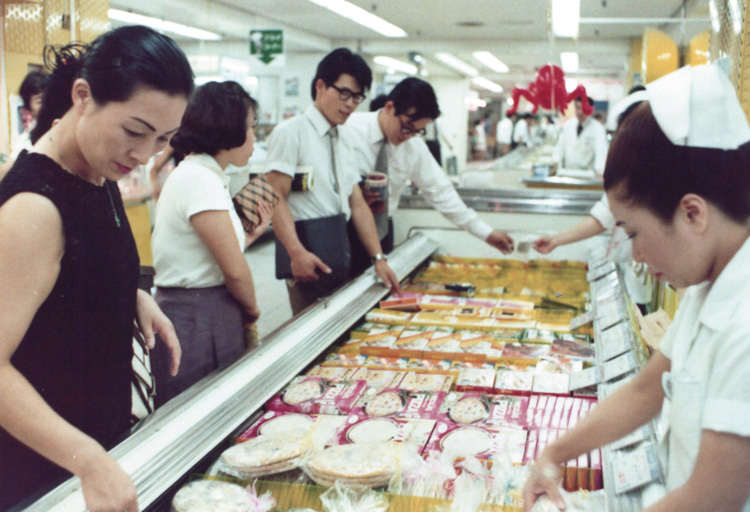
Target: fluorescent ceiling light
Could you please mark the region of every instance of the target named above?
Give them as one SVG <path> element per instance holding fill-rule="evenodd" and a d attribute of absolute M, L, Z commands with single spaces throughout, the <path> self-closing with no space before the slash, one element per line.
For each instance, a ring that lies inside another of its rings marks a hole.
<path fill-rule="evenodd" d="M 569 93 L 573 91 L 577 88 L 579 84 L 578 80 L 571 78 L 564 78 L 566 90 Z"/>
<path fill-rule="evenodd" d="M 552 26 L 553 34 L 558 37 L 567 37 L 574 38 L 578 36 L 579 23 L 580 17 L 580 0 L 552 0 Z"/>
<path fill-rule="evenodd" d="M 709 3 L 709 9 L 712 28 L 715 33 L 719 33 L 721 28 L 718 10 L 715 3 L 715 0 L 711 0 Z"/>
<path fill-rule="evenodd" d="M 204 76 L 195 76 L 195 85 L 200 86 L 205 84 L 209 82 L 223 82 L 224 78 L 219 75 L 208 75 Z"/>
<path fill-rule="evenodd" d="M 474 77 L 479 75 L 478 70 L 472 66 L 457 58 L 451 54 L 442 52 L 434 54 L 436 58 L 445 64 L 462 73 Z"/>
<path fill-rule="evenodd" d="M 565 73 L 569 73 L 578 71 L 579 67 L 579 55 L 575 52 L 562 52 L 560 55 L 562 66 L 562 68 Z"/>
<path fill-rule="evenodd" d="M 734 33 L 738 35 L 742 32 L 742 14 L 738 4 L 738 0 L 729 0 L 729 5 L 730 17 L 732 20 L 732 24 Z"/>
<path fill-rule="evenodd" d="M 472 83 L 477 86 L 485 89 L 495 93 L 500 93 L 504 90 L 501 85 L 482 77 L 476 77 L 472 79 Z"/>
<path fill-rule="evenodd" d="M 473 57 L 490 69 L 496 72 L 501 73 L 507 73 L 509 70 L 508 66 L 501 61 L 490 52 L 488 51 L 478 51 L 473 53 Z"/>
<path fill-rule="evenodd" d="M 223 39 L 220 35 L 212 32 L 160 19 L 120 10 L 116 9 L 108 9 L 108 16 L 110 19 L 126 23 L 144 25 L 152 28 L 160 32 L 168 32 L 179 35 L 196 39 L 217 41 Z"/>
<path fill-rule="evenodd" d="M 406 37 L 407 33 L 402 29 L 367 11 L 345 0 L 309 0 L 312 2 L 368 28 L 388 37 Z"/>
<path fill-rule="evenodd" d="M 412 75 L 417 74 L 417 67 L 413 65 L 385 56 L 377 56 L 372 60 L 377 64 L 385 67 L 391 69 Z"/>

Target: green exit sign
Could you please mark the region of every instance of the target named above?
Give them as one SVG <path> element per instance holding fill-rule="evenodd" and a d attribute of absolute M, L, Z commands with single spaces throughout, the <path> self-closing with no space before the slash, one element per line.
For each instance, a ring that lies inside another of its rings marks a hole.
<path fill-rule="evenodd" d="M 283 30 L 250 30 L 250 54 L 257 57 L 258 59 L 267 64 L 271 62 L 277 55 L 283 54 Z"/>

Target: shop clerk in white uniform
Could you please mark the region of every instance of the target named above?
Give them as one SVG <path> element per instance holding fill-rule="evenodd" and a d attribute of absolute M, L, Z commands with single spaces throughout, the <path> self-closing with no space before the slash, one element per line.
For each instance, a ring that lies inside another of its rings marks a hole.
<path fill-rule="evenodd" d="M 553 153 L 553 158 L 562 168 L 580 170 L 593 170 L 597 176 L 601 176 L 604 171 L 607 154 L 606 130 L 600 122 L 583 113 L 581 98 L 575 100 L 575 116 L 564 123 Z M 593 100 L 589 98 L 589 103 L 593 105 Z"/>
<path fill-rule="evenodd" d="M 418 78 L 407 78 L 396 85 L 389 95 L 384 107 L 376 112 L 353 113 L 342 129 L 352 133 L 353 148 L 356 168 L 362 177 L 375 170 L 380 149 L 385 144 L 388 180 L 388 216 L 392 215 L 398 207 L 400 197 L 410 182 L 417 186 L 426 201 L 443 214 L 452 223 L 507 254 L 513 251 L 513 240 L 507 233 L 494 229 L 479 218 L 476 212 L 465 205 L 448 178 L 433 156 L 422 138 L 415 135 L 424 133 L 426 126 L 441 114 L 434 91 L 428 83 Z M 381 239 L 385 238 L 386 233 L 380 232 Z"/>
<path fill-rule="evenodd" d="M 632 239 L 633 259 L 645 262 L 657 279 L 664 279 L 678 287 L 689 287 L 660 348 L 636 377 L 599 405 L 589 416 L 540 454 L 524 489 L 525 509 L 529 510 L 536 499 L 545 492 L 561 507 L 559 491 L 560 463 L 622 437 L 661 412 L 659 446 L 661 462 L 666 471 L 667 494 L 646 511 L 750 511 L 750 293 L 750 128 L 729 81 L 715 65 L 683 68 L 647 86 L 647 99 L 623 122 L 610 147 L 604 183 L 614 218 Z"/>

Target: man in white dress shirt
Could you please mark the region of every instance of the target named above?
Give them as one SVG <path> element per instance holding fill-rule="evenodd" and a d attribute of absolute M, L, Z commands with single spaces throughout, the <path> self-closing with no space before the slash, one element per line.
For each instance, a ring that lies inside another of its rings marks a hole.
<path fill-rule="evenodd" d="M 375 112 L 353 114 L 342 129 L 352 133 L 355 170 L 363 177 L 376 170 L 378 156 L 384 144 L 387 163 L 388 187 L 388 216 L 398 208 L 399 199 L 409 181 L 418 187 L 424 198 L 454 224 L 507 254 L 513 251 L 513 240 L 507 233 L 494 229 L 479 218 L 476 212 L 465 205 L 441 167 L 436 162 L 423 139 L 414 135 L 425 134 L 425 127 L 439 116 L 440 112 L 434 91 L 428 83 L 418 78 L 407 78 L 398 84 L 390 93 L 384 107 Z M 392 222 L 381 238 L 384 250 L 391 251 L 393 244 Z M 353 262 L 356 258 L 355 243 L 353 245 Z M 357 267 L 353 263 L 353 272 Z"/>
<path fill-rule="evenodd" d="M 582 105 L 580 98 L 575 100 L 575 116 L 564 123 L 552 157 L 559 166 L 566 169 L 591 170 L 600 178 L 603 174 L 606 161 L 607 149 L 606 132 L 602 124 L 591 117 L 583 113 Z M 593 100 L 589 97 L 589 103 L 593 105 Z"/>
<path fill-rule="evenodd" d="M 506 115 L 497 125 L 496 132 L 496 137 L 499 156 L 503 156 L 511 150 L 514 125 L 516 115 L 515 113 L 509 116 Z"/>
<path fill-rule="evenodd" d="M 305 112 L 277 125 L 268 140 L 267 171 L 266 176 L 281 198 L 274 211 L 272 222 L 274 232 L 290 257 L 293 279 L 287 281 L 293 313 L 297 314 L 320 297 L 328 294 L 349 278 L 350 272 L 345 270 L 334 272 L 315 254 L 309 251 L 300 241 L 295 228 L 295 221 L 331 217 L 342 213 L 354 224 L 358 237 L 375 265 L 375 271 L 386 287 L 398 290 L 398 280 L 387 262 L 378 237 L 372 213 L 364 199 L 359 184 L 360 176 L 350 165 L 351 158 L 345 133 L 336 128 L 345 122 L 365 97 L 365 91 L 371 86 L 372 74 L 364 59 L 345 48 L 339 48 L 328 54 L 319 64 L 312 85 L 313 104 Z M 292 179 L 299 166 L 313 167 L 314 187 L 308 191 L 290 193 Z"/>

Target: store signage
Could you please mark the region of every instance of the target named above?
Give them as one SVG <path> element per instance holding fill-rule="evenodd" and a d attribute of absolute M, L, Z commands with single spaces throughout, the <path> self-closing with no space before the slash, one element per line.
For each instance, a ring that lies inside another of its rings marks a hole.
<path fill-rule="evenodd" d="M 279 29 L 272 30 L 250 30 L 250 54 L 265 64 L 269 64 L 278 56 L 283 55 L 283 30 Z"/>

